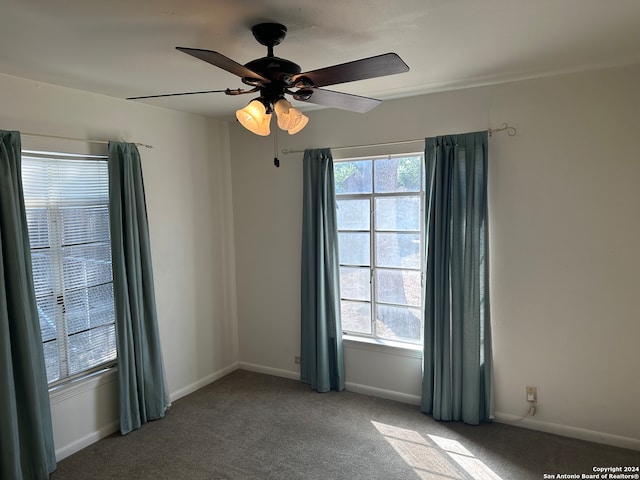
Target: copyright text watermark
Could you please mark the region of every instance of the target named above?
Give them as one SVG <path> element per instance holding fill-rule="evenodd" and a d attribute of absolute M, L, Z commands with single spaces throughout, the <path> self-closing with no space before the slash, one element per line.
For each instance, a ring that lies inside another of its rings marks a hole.
<path fill-rule="evenodd" d="M 545 480 L 565 480 L 569 479 L 584 480 L 636 480 L 640 479 L 640 466 L 594 466 L 590 472 L 574 473 L 544 473 L 542 478 Z"/>

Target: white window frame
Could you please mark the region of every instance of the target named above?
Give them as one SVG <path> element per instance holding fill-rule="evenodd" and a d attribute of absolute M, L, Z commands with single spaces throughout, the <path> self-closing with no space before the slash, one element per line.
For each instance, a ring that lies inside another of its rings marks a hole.
<path fill-rule="evenodd" d="M 58 369 L 59 377 L 48 383 L 50 389 L 54 389 L 70 382 L 94 376 L 99 372 L 111 369 L 117 365 L 117 350 L 115 353 L 115 357 L 72 374 L 69 369 L 69 340 L 72 335 L 68 334 L 64 293 L 66 288 L 63 284 L 63 274 L 53 274 L 52 279 L 52 293 L 56 303 L 54 315 L 58 356 Z M 57 224 L 60 217 L 57 213 L 59 206 L 49 202 L 46 207 L 48 219 L 44 228 L 48 229 L 49 247 L 31 247 L 32 253 L 45 249 L 50 251 L 52 269 L 63 269 L 62 252 L 64 247 L 61 236 L 61 227 Z M 28 158 L 45 159 L 56 159 L 77 160 L 90 162 L 101 161 L 106 163 L 107 159 L 106 155 L 90 155 L 47 151 L 27 150 L 22 150 L 23 165 Z M 95 327 L 88 327 L 89 330 L 111 325 L 111 322 Z M 115 305 L 112 305 L 114 322 L 113 322 L 115 330 Z M 39 315 L 44 315 L 44 310 L 38 305 Z M 25 197 L 25 207 L 29 210 L 28 201 Z M 80 204 L 84 206 L 90 206 L 90 201 Z M 108 233 L 110 229 L 108 221 L 105 227 Z M 111 281 L 106 283 L 113 283 L 113 274 L 111 271 Z M 43 347 L 49 340 L 43 340 Z"/>
<path fill-rule="evenodd" d="M 345 330 L 343 323 L 343 335 L 346 340 L 401 348 L 403 349 L 421 351 L 423 346 L 424 328 L 422 323 L 420 329 L 420 338 L 416 340 L 401 338 L 392 338 L 379 335 L 377 329 L 377 311 L 379 305 L 395 305 L 391 303 L 379 301 L 376 292 L 376 247 L 376 233 L 387 231 L 407 233 L 419 233 L 420 242 L 419 253 L 420 251 L 419 268 L 380 267 L 386 270 L 417 271 L 420 275 L 420 285 L 422 289 L 425 277 L 424 245 L 425 229 L 424 209 L 425 193 L 424 152 L 410 152 L 401 154 L 385 155 L 377 155 L 334 159 L 334 166 L 344 162 L 353 162 L 370 160 L 372 164 L 371 175 L 372 192 L 368 193 L 336 193 L 336 200 L 367 199 L 370 206 L 368 230 L 341 229 L 338 224 L 338 233 L 344 232 L 355 233 L 369 233 L 369 265 L 360 265 L 348 264 L 340 262 L 340 267 L 368 268 L 369 272 L 370 301 L 352 299 L 344 297 L 341 291 L 341 300 L 353 301 L 370 304 L 371 318 L 371 333 Z M 374 191 L 374 181 L 375 169 L 374 165 L 377 160 L 396 159 L 416 156 L 420 158 L 420 187 L 418 192 L 392 192 L 378 193 Z M 376 223 L 375 200 L 381 198 L 404 197 L 419 197 L 420 210 L 419 215 L 420 224 L 419 231 L 395 230 L 378 230 Z M 424 299 L 421 293 L 420 300 L 419 310 L 423 312 Z"/>

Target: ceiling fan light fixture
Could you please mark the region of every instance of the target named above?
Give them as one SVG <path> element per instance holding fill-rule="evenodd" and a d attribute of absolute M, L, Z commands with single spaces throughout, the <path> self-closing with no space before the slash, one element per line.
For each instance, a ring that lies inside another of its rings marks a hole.
<path fill-rule="evenodd" d="M 236 118 L 243 127 L 255 134 L 262 136 L 267 136 L 271 133 L 269 128 L 271 116 L 270 114 L 266 113 L 266 106 L 258 99 L 254 99 L 244 108 L 236 111 Z"/>
<path fill-rule="evenodd" d="M 308 117 L 303 114 L 300 110 L 292 106 L 290 102 L 283 98 L 279 98 L 274 104 L 274 108 L 277 118 L 278 127 L 292 135 L 302 130 L 308 122 Z"/>

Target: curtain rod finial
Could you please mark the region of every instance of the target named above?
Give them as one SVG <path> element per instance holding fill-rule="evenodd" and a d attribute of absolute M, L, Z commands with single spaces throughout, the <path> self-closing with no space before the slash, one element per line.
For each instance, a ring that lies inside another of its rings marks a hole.
<path fill-rule="evenodd" d="M 507 131 L 508 136 L 514 136 L 517 134 L 517 130 L 513 127 L 508 125 L 507 123 L 503 123 L 500 128 L 492 129 L 488 129 L 489 136 L 491 137 L 493 133 L 499 132 L 502 131 Z"/>

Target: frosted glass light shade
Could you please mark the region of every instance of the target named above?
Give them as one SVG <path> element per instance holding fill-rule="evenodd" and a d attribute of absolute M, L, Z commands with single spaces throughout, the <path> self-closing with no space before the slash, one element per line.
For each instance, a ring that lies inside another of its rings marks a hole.
<path fill-rule="evenodd" d="M 286 131 L 291 135 L 297 133 L 303 129 L 307 124 L 309 120 L 308 117 L 301 113 L 297 108 L 294 107 L 290 109 L 290 115 L 292 114 L 292 110 L 295 120 L 294 125 Z"/>
<path fill-rule="evenodd" d="M 241 125 L 253 133 L 262 136 L 268 136 L 270 132 L 269 126 L 271 117 L 271 115 L 266 113 L 266 109 L 263 103 L 256 99 L 251 101 L 247 106 L 242 109 L 236 111 L 236 117 Z"/>
<path fill-rule="evenodd" d="M 304 128 L 308 122 L 308 118 L 299 110 L 291 105 L 291 103 L 284 99 L 279 99 L 274 106 L 277 118 L 278 127 L 289 132 L 289 134 L 295 134 Z"/>

